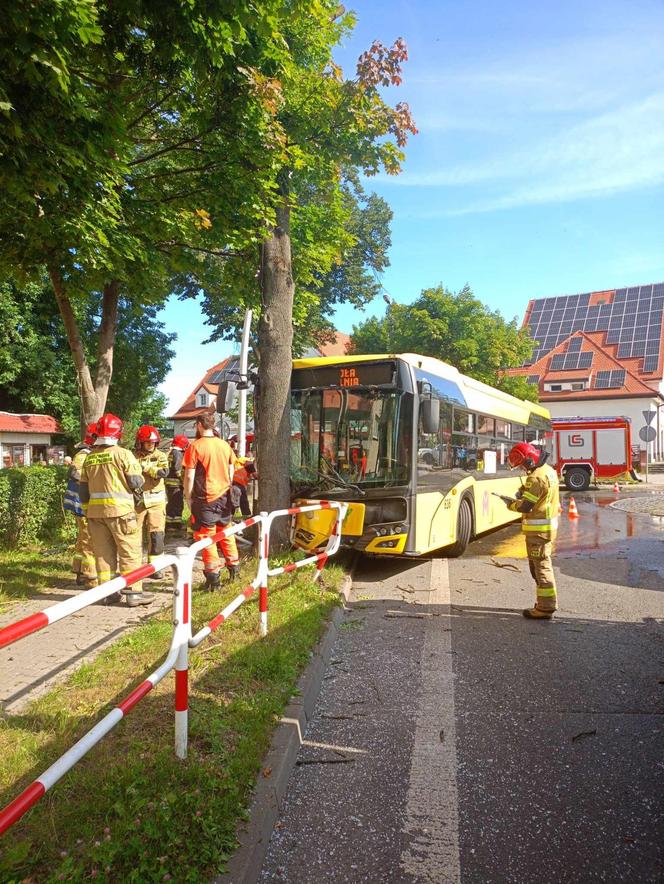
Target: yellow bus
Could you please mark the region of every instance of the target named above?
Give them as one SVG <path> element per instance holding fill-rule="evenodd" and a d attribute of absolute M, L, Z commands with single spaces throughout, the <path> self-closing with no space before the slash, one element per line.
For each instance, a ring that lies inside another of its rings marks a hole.
<path fill-rule="evenodd" d="M 456 368 L 433 358 L 412 354 L 307 358 L 294 360 L 291 385 L 291 437 L 290 472 L 294 499 L 330 499 L 347 501 L 350 505 L 342 527 L 342 545 L 365 553 L 416 557 L 437 551 L 449 556 L 460 556 L 473 537 L 516 519 L 495 493 L 514 496 L 521 480 L 509 471 L 507 455 L 511 446 L 521 440 L 543 443 L 551 428 L 549 411 L 539 405 L 518 399 L 460 373 Z M 299 515 L 294 528 L 294 543 L 307 550 L 320 546 L 329 534 L 333 514 L 327 510 Z"/>

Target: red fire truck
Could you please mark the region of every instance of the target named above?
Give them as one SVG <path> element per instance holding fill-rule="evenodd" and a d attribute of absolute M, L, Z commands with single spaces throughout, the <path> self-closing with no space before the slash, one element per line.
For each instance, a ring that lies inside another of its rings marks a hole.
<path fill-rule="evenodd" d="M 630 419 L 625 417 L 599 417 L 595 418 L 552 418 L 552 463 L 567 488 L 574 491 L 584 491 L 593 483 L 631 478 L 638 479 L 632 467 L 631 426 Z"/>

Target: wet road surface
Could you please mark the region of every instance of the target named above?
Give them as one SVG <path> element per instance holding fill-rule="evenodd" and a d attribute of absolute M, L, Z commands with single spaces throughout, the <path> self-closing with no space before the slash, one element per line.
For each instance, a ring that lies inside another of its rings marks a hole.
<path fill-rule="evenodd" d="M 519 528 L 509 527 L 473 542 L 462 559 L 409 562 L 362 559 L 355 574 L 353 601 L 338 638 L 312 725 L 308 731 L 264 867 L 261 881 L 320 882 L 462 882 L 655 881 L 664 880 L 664 531 L 662 520 L 609 507 L 618 495 L 576 494 L 581 518 L 574 523 L 563 516 L 556 560 L 560 610 L 553 622 L 527 622 L 519 612 L 535 599 Z"/>

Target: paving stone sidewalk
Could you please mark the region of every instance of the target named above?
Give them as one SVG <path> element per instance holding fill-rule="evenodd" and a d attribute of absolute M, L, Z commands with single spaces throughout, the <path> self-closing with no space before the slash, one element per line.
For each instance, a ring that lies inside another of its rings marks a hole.
<path fill-rule="evenodd" d="M 92 605 L 0 651 L 0 708 L 5 712 L 15 713 L 20 711 L 36 698 L 58 683 L 84 662 L 89 662 L 126 632 L 172 603 L 172 581 L 169 573 L 162 581 L 145 581 L 144 588 L 155 593 L 155 599 L 149 606 L 130 608 L 124 605 Z M 33 599 L 13 606 L 0 616 L 0 628 L 77 594 L 79 590 L 73 585 L 65 588 L 48 588 L 40 591 Z M 167 541 L 166 553 L 174 552 L 176 547 L 187 544 L 184 537 Z M 202 567 L 199 558 L 194 569 L 195 581 L 202 580 Z"/>

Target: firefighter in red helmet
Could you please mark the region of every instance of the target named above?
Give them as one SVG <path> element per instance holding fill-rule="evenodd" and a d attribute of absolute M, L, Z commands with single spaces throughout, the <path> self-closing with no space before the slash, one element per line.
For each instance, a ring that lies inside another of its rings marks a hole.
<path fill-rule="evenodd" d="M 183 486 L 184 473 L 183 468 L 183 456 L 189 445 L 189 439 L 184 435 L 175 435 L 168 457 L 168 474 L 165 480 L 167 497 L 166 518 L 166 528 L 179 529 L 183 527 L 182 516 L 184 503 Z"/>
<path fill-rule="evenodd" d="M 543 449 L 526 442 L 520 442 L 513 446 L 508 455 L 510 468 L 523 470 L 527 475 L 516 500 L 507 499 L 509 509 L 521 513 L 530 571 L 536 583 L 536 602 L 534 607 L 523 610 L 524 616 L 533 619 L 550 619 L 557 608 L 557 593 L 552 561 L 552 555 L 558 527 L 559 493 L 558 477 L 554 469 L 546 463 L 548 455 Z"/>
<path fill-rule="evenodd" d="M 119 445 L 123 427 L 122 421 L 115 415 L 107 413 L 99 420 L 93 449 L 83 463 L 80 484 L 80 498 L 87 518 L 96 560 L 97 579 L 100 583 L 108 581 L 119 573 L 125 574 L 141 566 L 142 557 L 141 542 L 135 508 L 135 496 L 143 486 L 141 467 L 132 453 Z M 142 584 L 139 582 L 122 591 L 129 607 L 148 604 L 154 599 L 153 593 L 142 592 Z"/>
<path fill-rule="evenodd" d="M 137 519 L 142 538 L 144 526 L 147 526 L 148 538 L 148 560 L 150 564 L 164 552 L 166 505 L 166 489 L 164 480 L 168 474 L 168 459 L 166 454 L 157 447 L 161 440 L 158 430 L 152 425 L 143 425 L 137 430 L 134 453 L 140 465 L 144 479 L 142 501 L 137 508 Z M 161 574 L 155 573 L 150 579 L 162 579 Z"/>

